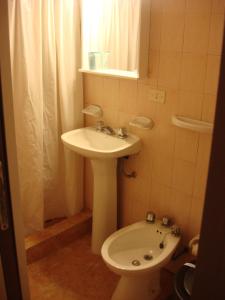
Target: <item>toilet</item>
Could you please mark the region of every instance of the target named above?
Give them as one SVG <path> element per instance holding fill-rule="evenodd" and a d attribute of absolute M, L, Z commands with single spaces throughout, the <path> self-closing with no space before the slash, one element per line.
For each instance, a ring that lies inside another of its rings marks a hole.
<path fill-rule="evenodd" d="M 110 270 L 115 273 L 121 276 L 120 280 L 116 288 L 112 297 L 112 300 L 153 300 L 160 294 L 160 269 L 168 263 L 177 247 L 180 240 L 180 235 L 174 234 L 173 227 L 166 227 L 161 224 L 161 221 L 158 220 L 153 223 L 148 223 L 144 221 L 132 224 L 117 231 L 106 239 L 102 247 L 101 252 L 103 259 Z"/>

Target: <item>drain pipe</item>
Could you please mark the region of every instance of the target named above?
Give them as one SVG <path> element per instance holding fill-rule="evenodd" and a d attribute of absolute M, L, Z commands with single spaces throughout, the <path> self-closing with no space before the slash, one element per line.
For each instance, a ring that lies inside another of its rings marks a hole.
<path fill-rule="evenodd" d="M 129 156 L 124 156 L 126 157 L 122 157 L 121 160 L 121 165 L 120 170 L 121 170 L 123 175 L 127 178 L 136 178 L 137 176 L 137 175 L 136 171 L 127 171 L 125 167 L 125 160 L 128 160 L 129 158 Z"/>

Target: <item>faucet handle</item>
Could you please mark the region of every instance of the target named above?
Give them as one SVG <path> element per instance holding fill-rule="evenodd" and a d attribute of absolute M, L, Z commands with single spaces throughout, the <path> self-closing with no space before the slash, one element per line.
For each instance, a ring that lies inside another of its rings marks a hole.
<path fill-rule="evenodd" d="M 109 135 L 114 135 L 115 134 L 114 129 L 109 126 L 103 126 L 102 129 L 103 132 Z"/>
<path fill-rule="evenodd" d="M 125 127 L 120 127 L 118 130 L 118 137 L 120 138 L 124 138 L 128 137 L 127 128 Z"/>
<path fill-rule="evenodd" d="M 171 223 L 171 221 L 169 217 L 167 216 L 163 216 L 162 219 L 162 225 L 166 227 L 170 227 Z"/>
<path fill-rule="evenodd" d="M 154 212 L 150 211 L 149 210 L 146 214 L 146 222 L 150 223 L 154 223 L 156 218 L 156 216 Z"/>
<path fill-rule="evenodd" d="M 175 225 L 173 227 L 172 225 L 171 232 L 174 236 L 179 237 L 181 235 L 181 231 L 180 227 L 179 227 Z"/>
<path fill-rule="evenodd" d="M 104 121 L 100 120 L 96 122 L 96 130 L 98 131 L 102 131 L 102 130 L 104 126 Z"/>

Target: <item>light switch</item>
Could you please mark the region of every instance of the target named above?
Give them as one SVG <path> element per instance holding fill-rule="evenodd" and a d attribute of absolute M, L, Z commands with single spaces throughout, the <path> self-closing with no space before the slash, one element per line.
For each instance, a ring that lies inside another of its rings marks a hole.
<path fill-rule="evenodd" d="M 149 100 L 154 102 L 163 103 L 161 104 L 165 103 L 165 91 L 153 89 L 150 89 L 149 92 Z"/>

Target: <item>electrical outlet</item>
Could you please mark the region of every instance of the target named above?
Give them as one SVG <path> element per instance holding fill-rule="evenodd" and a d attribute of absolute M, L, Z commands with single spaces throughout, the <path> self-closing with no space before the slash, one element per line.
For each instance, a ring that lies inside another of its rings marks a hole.
<path fill-rule="evenodd" d="M 165 103 L 165 91 L 153 89 L 150 89 L 149 92 L 149 100 L 155 102 L 157 102 L 163 104 Z"/>

